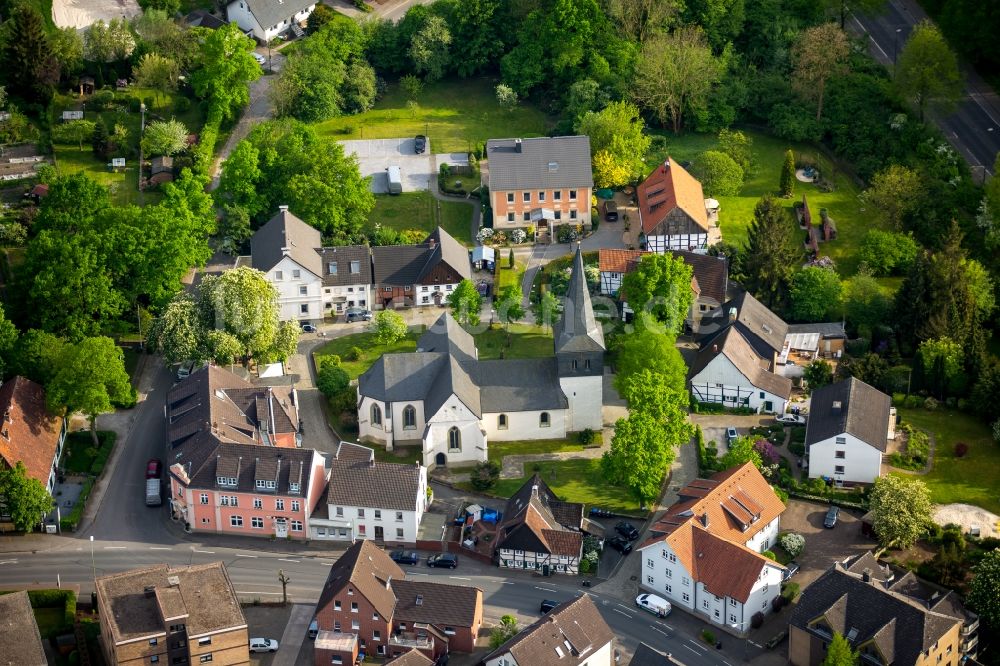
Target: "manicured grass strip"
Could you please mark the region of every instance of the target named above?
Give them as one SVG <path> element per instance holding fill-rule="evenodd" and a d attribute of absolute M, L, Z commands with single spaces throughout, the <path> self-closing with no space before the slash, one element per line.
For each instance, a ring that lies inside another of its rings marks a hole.
<path fill-rule="evenodd" d="M 372 226 L 377 223 L 396 230 L 419 229 L 429 234 L 439 225 L 460 242 L 468 246 L 472 245 L 471 233 L 472 207 L 466 203 L 442 201 L 435 200 L 429 192 L 414 192 L 397 195 L 376 195 L 376 205 L 369 217 L 368 224 Z"/>
<path fill-rule="evenodd" d="M 513 441 L 507 442 L 493 441 L 489 443 L 488 455 L 490 460 L 501 461 L 503 457 L 510 455 L 525 455 L 570 452 L 578 452 L 583 451 L 585 447 L 577 441 L 558 440 Z M 599 435 L 598 440 L 591 446 L 600 446 Z M 529 463 L 529 467 L 534 463 Z"/>
<path fill-rule="evenodd" d="M 577 459 L 538 463 L 540 476 L 550 486 L 561 500 L 584 503 L 587 507 L 596 506 L 618 512 L 635 514 L 639 512 L 639 505 L 626 489 L 609 485 L 603 477 L 600 467 L 601 461 L 597 459 Z M 525 469 L 526 477 L 501 480 L 491 492 L 499 497 L 509 497 L 521 487 L 535 472 L 534 464 L 528 464 Z"/>
<path fill-rule="evenodd" d="M 366 324 L 360 322 L 354 325 L 359 327 L 360 332 L 356 334 L 333 339 L 313 352 L 318 366 L 323 356 L 338 355 L 341 359 L 341 367 L 347 372 L 351 379 L 355 379 L 366 371 L 382 354 L 388 353 L 416 351 L 416 340 L 423 331 L 411 329 L 405 338 L 390 345 L 383 345 L 376 343 L 375 334 L 365 330 Z M 363 352 L 357 360 L 352 361 L 347 358 L 350 351 L 355 346 Z"/>
<path fill-rule="evenodd" d="M 507 346 L 508 333 L 501 327 L 486 330 L 475 336 L 476 344 L 479 351 L 479 359 L 486 360 L 503 358 L 512 359 L 539 358 L 549 357 L 554 354 L 553 341 L 550 329 L 528 324 L 515 324 L 510 325 L 509 335 L 510 345 Z"/>
<path fill-rule="evenodd" d="M 509 285 L 521 285 L 526 267 L 524 262 L 515 260 L 515 265 L 513 269 L 509 268 L 509 248 L 496 248 L 496 262 L 499 266 L 496 274 L 497 286 L 497 292 Z"/>

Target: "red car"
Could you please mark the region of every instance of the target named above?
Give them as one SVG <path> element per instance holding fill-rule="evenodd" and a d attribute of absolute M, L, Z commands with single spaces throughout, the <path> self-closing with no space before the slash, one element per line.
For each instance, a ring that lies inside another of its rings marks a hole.
<path fill-rule="evenodd" d="M 146 475 L 146 479 L 158 479 L 161 477 L 162 463 L 160 459 L 153 458 L 149 460 L 147 464 Z"/>

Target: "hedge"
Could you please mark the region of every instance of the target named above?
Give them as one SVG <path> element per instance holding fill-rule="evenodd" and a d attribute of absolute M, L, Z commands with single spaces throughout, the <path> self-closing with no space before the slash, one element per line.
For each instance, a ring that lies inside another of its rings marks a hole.
<path fill-rule="evenodd" d="M 94 484 L 94 478 L 89 478 L 84 481 L 78 501 L 69 515 L 61 518 L 60 524 L 62 531 L 74 531 L 81 519 L 86 503 L 88 497 Z"/>
<path fill-rule="evenodd" d="M 28 594 L 32 608 L 57 608 L 62 607 L 64 611 L 64 622 L 66 629 L 70 629 L 75 625 L 77 600 L 76 594 L 72 590 L 56 589 L 45 589 L 43 590 L 29 590 Z"/>

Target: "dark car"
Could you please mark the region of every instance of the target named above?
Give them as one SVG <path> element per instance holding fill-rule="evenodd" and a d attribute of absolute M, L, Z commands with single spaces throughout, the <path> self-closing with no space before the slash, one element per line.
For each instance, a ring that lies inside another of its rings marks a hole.
<path fill-rule="evenodd" d="M 372 318 L 372 312 L 363 308 L 348 308 L 345 313 L 345 318 L 347 322 L 364 321 L 370 321 Z"/>
<path fill-rule="evenodd" d="M 793 561 L 786 565 L 786 570 L 784 574 L 783 580 L 788 580 L 796 574 L 800 570 L 800 565 L 796 562 Z"/>
<path fill-rule="evenodd" d="M 425 152 L 427 143 L 426 136 L 422 135 L 416 135 L 414 142 L 414 148 L 416 154 L 421 154 Z"/>
<path fill-rule="evenodd" d="M 824 523 L 823 523 L 825 528 L 832 528 L 836 525 L 840 511 L 839 507 L 835 506 L 831 506 L 828 510 L 825 516 Z"/>
<path fill-rule="evenodd" d="M 540 605 L 540 612 L 544 614 L 552 611 L 555 607 L 559 605 L 559 602 L 552 600 L 543 600 Z"/>
<path fill-rule="evenodd" d="M 301 322 L 300 326 L 302 331 L 306 333 L 317 333 L 317 328 L 313 324 L 306 322 Z"/>
<path fill-rule="evenodd" d="M 415 565 L 419 563 L 419 555 L 413 551 L 407 551 L 399 550 L 391 552 L 390 556 L 392 560 L 398 564 Z"/>
<path fill-rule="evenodd" d="M 617 221 L 618 219 L 618 211 L 617 204 L 612 200 L 608 200 L 604 203 L 605 219 L 610 222 Z"/>
<path fill-rule="evenodd" d="M 639 538 L 639 531 L 630 523 L 626 521 L 621 521 L 615 526 L 615 530 L 621 535 L 630 541 Z"/>
<path fill-rule="evenodd" d="M 456 555 L 448 553 L 443 553 L 428 557 L 426 565 L 430 567 L 455 569 L 458 564 L 458 559 Z"/>
<path fill-rule="evenodd" d="M 606 544 L 619 552 L 623 555 L 627 555 L 632 549 L 632 544 L 626 539 L 620 536 L 616 536 L 606 541 Z"/>
<path fill-rule="evenodd" d="M 154 458 L 147 461 L 146 479 L 158 479 L 161 477 L 162 463 L 160 459 Z"/>

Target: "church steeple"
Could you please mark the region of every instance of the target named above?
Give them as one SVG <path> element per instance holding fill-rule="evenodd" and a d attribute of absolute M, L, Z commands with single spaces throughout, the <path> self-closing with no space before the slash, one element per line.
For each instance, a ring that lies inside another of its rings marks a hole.
<path fill-rule="evenodd" d="M 566 296 L 564 301 L 562 315 L 553 327 L 555 354 L 569 353 L 604 352 L 606 348 L 602 329 L 595 317 L 585 275 L 581 248 L 578 242 L 575 254 Z"/>

